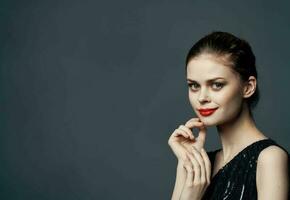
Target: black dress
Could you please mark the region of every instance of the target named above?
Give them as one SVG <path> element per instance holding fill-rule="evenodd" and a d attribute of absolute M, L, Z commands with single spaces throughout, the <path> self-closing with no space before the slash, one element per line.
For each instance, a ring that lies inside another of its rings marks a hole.
<path fill-rule="evenodd" d="M 257 200 L 256 175 L 256 171 L 257 159 L 261 151 L 265 148 L 271 145 L 276 145 L 280 147 L 288 153 L 288 161 L 289 159 L 289 154 L 287 150 L 278 144 L 272 138 L 267 138 L 255 142 L 251 144 L 246 147 L 241 151 L 231 160 L 218 171 L 211 180 L 211 182 L 206 191 L 202 199 L 203 200 L 224 200 L 228 199 L 233 200 Z M 218 149 L 216 150 L 207 152 L 212 165 L 211 173 L 213 171 L 214 162 L 216 153 L 222 149 Z M 289 200 L 289 193 L 288 198 Z"/>

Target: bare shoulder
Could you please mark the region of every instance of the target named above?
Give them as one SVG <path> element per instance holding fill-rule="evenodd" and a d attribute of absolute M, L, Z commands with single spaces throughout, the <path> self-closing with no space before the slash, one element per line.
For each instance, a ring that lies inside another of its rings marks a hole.
<path fill-rule="evenodd" d="M 289 167 L 288 154 L 284 149 L 276 145 L 270 145 L 261 151 L 258 157 L 257 162 L 257 171 L 256 178 L 257 188 L 259 195 L 261 199 L 283 199 L 287 196 L 289 180 L 288 179 L 288 171 Z M 273 180 L 275 180 L 275 184 L 273 184 Z"/>
<path fill-rule="evenodd" d="M 276 145 L 270 145 L 261 151 L 258 157 L 258 165 L 260 165 L 272 163 L 286 163 L 288 159 L 288 154 L 285 150 L 280 147 Z"/>

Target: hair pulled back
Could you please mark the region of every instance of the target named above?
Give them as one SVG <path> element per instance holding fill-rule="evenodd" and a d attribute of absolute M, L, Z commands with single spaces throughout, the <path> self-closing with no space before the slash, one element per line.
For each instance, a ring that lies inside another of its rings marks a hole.
<path fill-rule="evenodd" d="M 190 60 L 203 54 L 207 54 L 215 56 L 218 58 L 225 58 L 227 64 L 239 76 L 242 81 L 247 81 L 250 76 L 254 76 L 258 81 L 258 76 L 256 68 L 255 60 L 255 56 L 252 51 L 251 47 L 248 42 L 235 36 L 232 34 L 225 32 L 218 31 L 214 31 L 197 41 L 191 48 L 188 53 L 186 57 L 186 68 Z M 259 100 L 260 96 L 260 92 L 257 83 L 255 92 L 250 97 L 246 99 L 247 104 L 249 108 L 252 117 L 252 111 L 256 106 Z"/>

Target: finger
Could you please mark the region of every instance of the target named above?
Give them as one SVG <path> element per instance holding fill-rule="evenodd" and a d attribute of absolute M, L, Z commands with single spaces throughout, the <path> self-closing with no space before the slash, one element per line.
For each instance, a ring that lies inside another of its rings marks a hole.
<path fill-rule="evenodd" d="M 201 171 L 200 166 L 198 162 L 192 154 L 193 153 L 189 153 L 187 154 L 190 159 L 190 160 L 192 163 L 194 170 L 194 174 L 195 172 L 194 177 L 194 181 L 192 182 L 197 183 L 201 182 L 200 181 L 200 179 Z"/>
<path fill-rule="evenodd" d="M 207 130 L 205 125 L 201 122 L 196 120 L 191 120 L 189 121 L 184 125 L 188 127 L 188 128 L 192 128 L 194 127 L 199 128 L 199 133 L 197 137 L 196 136 L 196 140 L 200 141 L 201 142 L 201 146 L 204 146 L 206 138 L 206 134 Z"/>
<path fill-rule="evenodd" d="M 201 141 L 202 141 L 203 145 L 205 143 L 207 130 L 206 126 L 202 125 L 204 126 L 199 127 L 200 131 L 199 129 L 199 133 L 197 139 Z"/>
<path fill-rule="evenodd" d="M 185 132 L 179 129 L 175 129 L 175 130 L 172 135 L 175 137 L 180 136 L 184 136 L 185 138 L 189 138 L 190 136 Z"/>
<path fill-rule="evenodd" d="M 200 118 L 196 117 L 192 118 L 191 118 L 187 121 L 201 121 Z"/>
<path fill-rule="evenodd" d="M 185 133 L 188 137 L 186 138 L 193 139 L 192 137 L 193 135 L 189 133 L 187 133 L 189 132 L 185 130 L 180 128 L 181 124 L 178 129 L 179 131 Z"/>
<path fill-rule="evenodd" d="M 190 135 L 191 139 L 194 139 L 195 138 L 191 130 L 187 127 L 183 125 L 180 125 L 178 129 L 180 129 L 184 131 L 189 135 Z"/>
<path fill-rule="evenodd" d="M 203 157 L 199 151 L 193 146 L 192 149 L 192 151 L 196 159 L 200 166 L 201 172 L 200 176 L 200 180 L 203 184 L 204 183 L 207 181 L 206 174 L 205 164 L 203 158 Z"/>
<path fill-rule="evenodd" d="M 188 122 L 202 122 L 200 118 L 192 118 L 187 121 Z"/>
<path fill-rule="evenodd" d="M 190 120 L 186 122 L 185 125 L 187 127 L 191 129 L 191 128 L 195 127 L 199 127 L 203 126 L 203 122 L 195 120 Z"/>
<path fill-rule="evenodd" d="M 184 164 L 184 168 L 185 168 L 187 173 L 186 174 L 186 179 L 185 184 L 188 186 L 192 186 L 193 183 L 194 171 L 192 167 L 192 165 L 186 164 Z"/>
<path fill-rule="evenodd" d="M 211 171 L 211 163 L 209 158 L 205 150 L 205 149 L 202 148 L 201 153 L 201 154 L 203 157 L 205 164 L 206 174 L 208 183 L 210 183 Z"/>
<path fill-rule="evenodd" d="M 186 169 L 187 173 L 186 178 L 186 183 L 185 184 L 190 187 L 191 186 L 193 185 L 193 173 L 194 173 L 191 167 L 187 166 Z"/>

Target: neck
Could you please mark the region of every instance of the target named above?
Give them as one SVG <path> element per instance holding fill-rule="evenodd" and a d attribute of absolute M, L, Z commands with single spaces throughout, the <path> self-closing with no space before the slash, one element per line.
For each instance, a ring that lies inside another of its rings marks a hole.
<path fill-rule="evenodd" d="M 225 162 L 232 159 L 235 155 L 247 146 L 253 142 L 262 139 L 266 138 L 257 128 L 253 119 L 249 112 L 248 107 L 244 103 L 243 107 L 237 117 L 230 121 L 223 124 L 217 126 L 217 130 L 221 141 L 222 147 L 221 153 L 224 161 Z"/>

